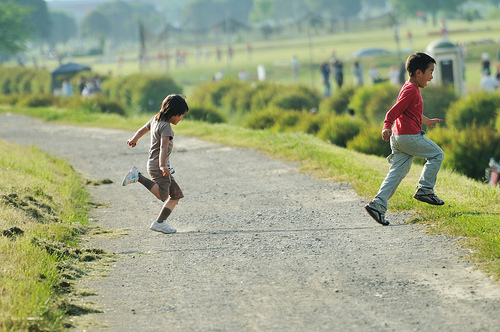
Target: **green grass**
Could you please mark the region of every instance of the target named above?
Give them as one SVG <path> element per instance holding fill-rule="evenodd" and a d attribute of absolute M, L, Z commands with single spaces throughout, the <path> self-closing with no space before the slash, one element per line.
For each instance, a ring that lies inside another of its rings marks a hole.
<path fill-rule="evenodd" d="M 446 169 L 439 171 L 436 193 L 446 201 L 446 205 L 438 207 L 420 203 L 412 198 L 423 166 L 415 163 L 407 177 L 403 181 L 390 202 L 390 212 L 412 212 L 412 217 L 408 222 L 432 225 L 428 231 L 438 234 L 447 234 L 466 238 L 465 245 L 472 249 L 473 257 L 485 272 L 500 280 L 500 189 L 493 188 Z M 301 133 L 276 133 L 268 130 L 258 131 L 222 124 L 210 124 L 193 121 L 183 121 L 176 129 L 177 134 L 195 136 L 207 140 L 223 144 L 252 149 L 283 160 L 300 162 L 302 170 L 311 173 L 317 177 L 351 184 L 357 193 L 368 200 L 375 195 L 388 170 L 389 165 L 384 158 L 366 155 L 332 145 L 313 136 Z M 145 115 L 128 118 L 116 116 L 93 114 L 79 114 L 75 111 L 51 109 L 18 109 L 14 111 L 33 116 L 40 116 L 48 119 L 88 126 L 99 126 L 109 128 L 119 128 L 133 131 L 143 125 L 151 116 Z"/>
<path fill-rule="evenodd" d="M 77 248 L 79 234 L 84 230 L 87 224 L 87 210 L 89 194 L 84 190 L 81 179 L 68 164 L 33 147 L 23 147 L 0 140 L 0 175 L 0 269 L 0 331 L 59 331 L 65 328 L 64 318 L 68 310 L 64 298 L 66 277 L 78 270 L 72 263 L 80 258 Z"/>

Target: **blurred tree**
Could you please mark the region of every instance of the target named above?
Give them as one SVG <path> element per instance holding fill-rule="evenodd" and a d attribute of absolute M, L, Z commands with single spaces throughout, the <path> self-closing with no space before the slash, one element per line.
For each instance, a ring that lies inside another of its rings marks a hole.
<path fill-rule="evenodd" d="M 439 11 L 450 11 L 455 12 L 458 6 L 468 0 L 421 0 L 417 1 L 397 0 L 391 0 L 394 5 L 402 12 L 409 15 L 415 15 L 419 11 L 430 13 L 433 19 L 433 24 L 436 25 L 437 23 L 437 16 Z"/>
<path fill-rule="evenodd" d="M 8 4 L 6 5 L 10 6 L 15 5 L 23 7 L 30 9 L 28 16 L 24 16 L 23 24 L 30 29 L 32 37 L 37 37 L 41 40 L 46 40 L 50 34 L 51 21 L 48 12 L 47 6 L 44 0 L 15 0 L 15 2 L 11 0 L 0 0 L 0 3 Z"/>
<path fill-rule="evenodd" d="M 226 20 L 232 21 L 244 25 L 248 24 L 248 17 L 253 5 L 252 0 L 194 0 L 184 7 L 182 18 L 182 22 L 185 27 L 196 31 L 205 32 L 206 30 L 218 25 L 223 26 L 222 22 Z"/>
<path fill-rule="evenodd" d="M 330 19 L 340 19 L 345 20 L 349 18 L 353 17 L 357 15 L 361 9 L 361 0 L 305 0 L 311 12 L 317 14 L 322 14 Z"/>
<path fill-rule="evenodd" d="M 107 35 L 109 34 L 111 29 L 111 25 L 107 17 L 98 11 L 95 10 L 90 12 L 83 18 L 82 25 L 82 31 L 83 35 L 88 36 L 92 36 L 96 34 Z"/>
<path fill-rule="evenodd" d="M 184 27 L 197 31 L 205 33 L 207 29 L 214 25 L 218 22 L 224 19 L 224 12 L 221 12 L 219 7 L 211 0 L 192 0 L 184 9 L 182 16 L 182 23 Z"/>
<path fill-rule="evenodd" d="M 253 0 L 253 8 L 251 13 L 250 14 L 249 18 L 251 22 L 259 22 L 269 20 L 273 18 L 274 14 L 274 6 L 272 0 Z"/>
<path fill-rule="evenodd" d="M 67 14 L 60 12 L 50 12 L 50 18 L 52 22 L 52 26 L 51 33 L 48 40 L 49 40 L 50 48 L 54 49 L 57 43 L 65 43 L 73 37 L 76 37 L 77 33 L 77 26 L 75 20 Z"/>
<path fill-rule="evenodd" d="M 138 39 L 139 21 L 142 21 L 150 30 L 155 30 L 163 28 L 164 20 L 160 11 L 152 5 L 138 1 L 136 2 L 127 2 L 119 0 L 108 2 L 98 6 L 94 10 L 94 12 L 98 12 L 106 18 L 109 24 L 109 28 L 105 35 L 115 43 L 119 43 L 125 41 L 134 41 Z"/>
<path fill-rule="evenodd" d="M 25 7 L 12 3 L 8 3 L 1 1 L 0 4 L 0 53 L 13 54 L 24 49 L 24 42 L 30 37 L 30 30 L 24 23 L 30 15 L 31 10 Z"/>

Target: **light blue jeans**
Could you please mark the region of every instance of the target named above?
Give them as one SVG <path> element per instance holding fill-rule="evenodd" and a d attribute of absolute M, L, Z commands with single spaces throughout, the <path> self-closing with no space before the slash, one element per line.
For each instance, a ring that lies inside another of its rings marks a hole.
<path fill-rule="evenodd" d="M 410 170 L 414 157 L 426 158 L 426 162 L 422 171 L 417 188 L 417 194 L 434 194 L 434 187 L 436 183 L 438 172 L 444 159 L 444 153 L 440 147 L 431 140 L 424 136 L 425 132 L 423 131 L 415 135 L 391 135 L 390 142 L 392 154 L 386 158 L 391 164 L 389 172 L 381 185 L 379 191 L 373 200 L 369 205 L 384 215 L 388 208 L 388 200 L 392 197 L 400 183 Z"/>

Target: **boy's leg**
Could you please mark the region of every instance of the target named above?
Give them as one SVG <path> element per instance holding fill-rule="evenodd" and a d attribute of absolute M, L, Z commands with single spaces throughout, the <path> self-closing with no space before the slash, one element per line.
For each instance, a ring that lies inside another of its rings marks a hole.
<path fill-rule="evenodd" d="M 437 179 L 437 175 L 444 159 L 444 153 L 438 145 L 428 138 L 421 134 L 420 137 L 416 137 L 414 141 L 414 147 L 412 153 L 415 157 L 425 158 L 427 160 L 423 168 L 419 181 L 416 194 L 419 195 L 434 195 L 434 189 Z"/>
<path fill-rule="evenodd" d="M 392 163 L 390 167 L 389 172 L 383 182 L 376 196 L 368 205 L 382 214 L 385 214 L 388 208 L 388 201 L 394 194 L 397 188 L 410 169 L 413 161 L 413 156 L 397 151 L 392 150 L 395 152 L 392 156 Z M 392 144 L 392 137 L 391 142 Z"/>

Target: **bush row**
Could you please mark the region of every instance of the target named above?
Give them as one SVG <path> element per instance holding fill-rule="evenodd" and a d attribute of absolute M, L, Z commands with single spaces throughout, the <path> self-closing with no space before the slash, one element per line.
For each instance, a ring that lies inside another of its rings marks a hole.
<path fill-rule="evenodd" d="M 51 77 L 50 72 L 43 70 L 19 67 L 0 67 L 0 94 L 4 95 L 17 94 L 46 94 L 50 93 L 51 85 Z"/>
<path fill-rule="evenodd" d="M 161 106 L 163 99 L 169 94 L 182 94 L 182 87 L 176 83 L 169 76 L 163 75 L 154 75 L 135 74 L 118 78 L 111 78 L 104 81 L 101 85 L 103 94 L 109 99 L 119 101 L 136 112 L 158 112 Z"/>
<path fill-rule="evenodd" d="M 200 115 L 196 118 L 218 113 L 217 122 L 226 119 L 240 125 L 255 129 L 269 129 L 277 132 L 288 131 L 302 131 L 315 135 L 334 144 L 365 153 L 386 156 L 391 152 L 389 144 L 381 139 L 381 124 L 387 111 L 392 107 L 397 98 L 399 88 L 388 84 L 371 85 L 357 89 L 349 87 L 338 90 L 331 98 L 321 99 L 317 92 L 304 86 L 286 86 L 268 82 L 264 83 L 250 84 L 234 80 L 228 80 L 216 83 L 207 83 L 197 88 L 189 98 L 190 104 Z M 429 137 L 442 147 L 446 154 L 444 165 L 468 176 L 479 180 L 484 177 L 484 171 L 490 157 L 500 159 L 500 120 L 498 116 L 500 105 L 500 93 L 474 93 L 465 98 L 459 99 L 451 87 L 435 86 L 431 85 L 421 91 L 424 101 L 424 114 L 432 118 L 441 118 L 445 120 L 437 129 L 423 128 L 429 132 Z"/>
<path fill-rule="evenodd" d="M 96 95 L 90 98 L 86 98 L 78 96 L 74 96 L 70 98 L 62 97 L 57 97 L 51 94 L 31 94 L 29 95 L 0 95 L 0 105 L 7 105 L 25 107 L 31 107 L 35 108 L 40 107 L 54 107 L 76 109 L 80 109 L 86 112 L 93 113 L 111 113 L 124 116 L 127 115 L 127 110 L 120 102 L 111 100 L 101 95 Z"/>
<path fill-rule="evenodd" d="M 153 75 L 135 74 L 119 78 L 102 77 L 101 89 L 105 98 L 96 98 L 93 103 L 83 102 L 84 105 L 98 104 L 97 109 L 104 109 L 112 113 L 125 114 L 124 109 L 117 109 L 126 107 L 135 112 L 157 112 L 167 94 L 182 93 L 182 87 L 176 83 L 167 75 Z M 34 69 L 19 67 L 0 67 L 0 95 L 8 96 L 15 95 L 12 99 L 22 99 L 22 106 L 49 106 L 55 104 L 51 99 L 51 74 L 45 70 Z M 74 75 L 69 79 L 73 87 L 74 94 L 78 94 L 77 82 L 80 75 Z M 5 97 L 2 102 L 6 102 Z M 12 100 L 7 102 L 12 104 Z"/>

